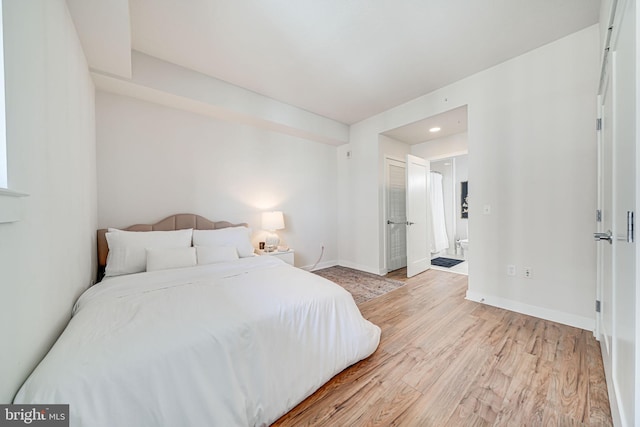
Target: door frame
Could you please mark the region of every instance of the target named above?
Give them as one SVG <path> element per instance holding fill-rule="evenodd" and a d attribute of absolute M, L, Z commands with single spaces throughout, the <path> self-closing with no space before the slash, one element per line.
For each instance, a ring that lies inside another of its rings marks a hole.
<path fill-rule="evenodd" d="M 603 202 L 603 156 L 604 150 L 601 130 L 599 129 L 597 133 L 596 143 L 597 159 L 596 166 L 597 170 L 596 175 L 597 179 L 596 192 L 596 232 L 600 233 L 603 232 L 603 223 L 601 219 Z M 596 244 L 596 301 L 602 301 L 603 289 L 603 273 L 600 267 L 603 261 L 602 246 Z M 603 332 L 602 325 L 602 314 L 596 310 L 596 319 L 594 333 L 594 337 L 599 341 Z M 601 124 L 603 112 L 602 102 L 603 103 L 602 94 L 597 94 L 597 117 Z"/>

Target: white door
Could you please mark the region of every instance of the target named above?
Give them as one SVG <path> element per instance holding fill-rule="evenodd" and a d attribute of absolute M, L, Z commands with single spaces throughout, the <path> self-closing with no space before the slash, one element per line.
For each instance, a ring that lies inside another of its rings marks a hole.
<path fill-rule="evenodd" d="M 430 253 L 429 219 L 427 206 L 428 191 L 429 162 L 416 156 L 407 155 L 406 168 L 406 213 L 407 219 L 406 224 L 407 260 L 407 277 L 412 277 L 430 268 L 431 264 Z"/>
<path fill-rule="evenodd" d="M 600 240 L 598 272 L 600 281 L 601 312 L 598 318 L 601 345 L 614 421 L 623 426 L 633 426 L 640 417 L 636 409 L 636 352 L 636 292 L 635 237 L 631 229 L 636 203 L 636 78 L 635 1 L 620 0 L 617 7 L 608 60 L 600 94 L 602 105 L 601 110 L 602 120 L 600 162 L 602 177 L 600 182 L 602 219 L 601 233 L 613 232 L 610 240 Z"/>
<path fill-rule="evenodd" d="M 613 316 L 612 369 L 614 386 L 619 394 L 618 399 L 621 419 L 629 425 L 639 425 L 633 420 L 640 420 L 640 414 L 635 414 L 635 318 L 636 296 L 635 247 L 633 232 L 627 228 L 634 222 L 631 217 L 635 215 L 636 114 L 635 23 L 635 1 L 618 2 L 622 18 L 618 24 L 619 30 L 612 55 L 613 97 L 614 124 L 613 129 L 613 230 L 614 235 L 613 252 L 613 297 L 614 309 Z"/>
<path fill-rule="evenodd" d="M 613 124 L 611 84 L 611 69 L 609 61 L 606 71 L 606 76 L 603 82 L 600 98 L 600 111 L 601 127 L 598 139 L 598 167 L 599 171 L 598 198 L 599 221 L 597 225 L 598 239 L 602 242 L 597 245 L 598 272 L 597 270 L 598 290 L 597 295 L 600 311 L 597 315 L 597 325 L 604 365 L 609 377 L 611 376 L 612 359 L 613 309 L 613 241 L 612 237 L 613 221 Z M 610 389 L 610 393 L 615 391 Z"/>
<path fill-rule="evenodd" d="M 387 262 L 386 267 L 388 271 L 393 271 L 407 266 L 406 224 L 406 166 L 405 162 L 387 158 L 386 161 L 386 230 Z"/>

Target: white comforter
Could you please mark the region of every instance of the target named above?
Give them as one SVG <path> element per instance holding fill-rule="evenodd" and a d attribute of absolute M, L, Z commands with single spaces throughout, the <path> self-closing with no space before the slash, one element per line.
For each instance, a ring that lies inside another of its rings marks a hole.
<path fill-rule="evenodd" d="M 269 424 L 293 407 L 341 370 L 373 353 L 379 343 L 380 329 L 363 318 L 349 293 L 337 285 L 320 277 L 292 267 L 273 257 L 262 256 L 242 259 L 229 263 L 136 274 L 108 279 L 86 291 L 77 302 L 71 321 L 52 349 L 20 389 L 14 402 L 37 404 L 69 403 L 71 426 L 225 426 L 252 426 Z"/>

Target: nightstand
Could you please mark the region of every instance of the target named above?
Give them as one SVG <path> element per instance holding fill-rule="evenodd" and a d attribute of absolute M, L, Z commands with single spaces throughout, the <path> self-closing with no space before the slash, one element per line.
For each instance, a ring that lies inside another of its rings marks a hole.
<path fill-rule="evenodd" d="M 296 252 L 292 249 L 287 250 L 289 251 L 281 251 L 267 252 L 260 250 L 256 251 L 259 255 L 272 256 L 278 257 L 280 259 L 293 266 L 294 264 L 294 252 Z"/>

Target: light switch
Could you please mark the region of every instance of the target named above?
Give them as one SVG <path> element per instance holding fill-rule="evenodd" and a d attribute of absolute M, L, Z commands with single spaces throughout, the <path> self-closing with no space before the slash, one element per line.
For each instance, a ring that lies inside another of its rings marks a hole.
<path fill-rule="evenodd" d="M 487 204 L 486 203 L 483 207 L 483 214 L 487 215 L 491 213 L 491 206 Z"/>

